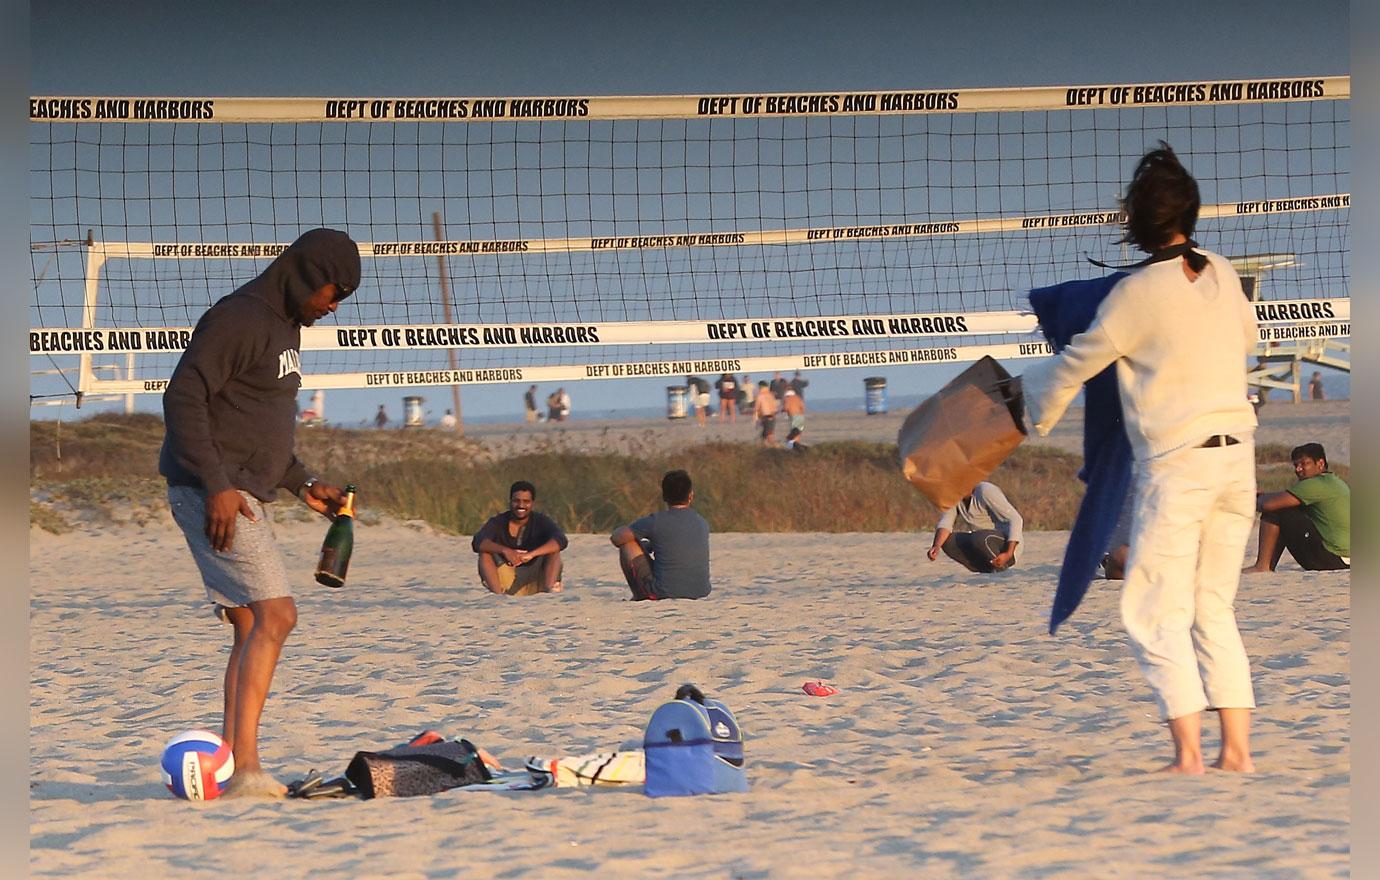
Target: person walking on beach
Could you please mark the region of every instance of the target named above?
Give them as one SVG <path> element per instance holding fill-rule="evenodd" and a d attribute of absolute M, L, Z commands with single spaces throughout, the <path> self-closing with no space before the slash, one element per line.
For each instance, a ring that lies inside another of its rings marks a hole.
<path fill-rule="evenodd" d="M 1309 386 L 1309 391 L 1310 399 L 1316 401 L 1326 400 L 1321 371 L 1314 371 L 1310 379 Z"/>
<path fill-rule="evenodd" d="M 803 400 L 804 398 L 804 389 L 810 384 L 808 380 L 804 379 L 799 370 L 796 370 L 788 384 L 789 389 L 793 391 Z"/>
<path fill-rule="evenodd" d="M 509 510 L 490 518 L 472 538 L 472 549 L 478 556 L 478 569 L 481 581 L 492 593 L 520 596 L 561 591 L 563 563 L 560 554 L 568 545 L 568 538 L 553 519 L 534 510 L 536 490 L 532 483 L 521 479 L 510 486 Z"/>
<path fill-rule="evenodd" d="M 614 531 L 609 539 L 618 548 L 620 567 L 635 600 L 648 600 L 682 598 L 696 599 L 708 596 L 711 591 L 709 556 L 709 525 L 692 507 L 694 496 L 692 481 L 685 470 L 673 470 L 664 475 L 661 483 L 663 499 L 668 508 L 639 519 Z"/>
<path fill-rule="evenodd" d="M 387 426 L 389 419 L 386 412 L 385 405 L 380 404 L 378 409 L 374 418 L 374 424 L 377 429 L 382 429 Z"/>
<path fill-rule="evenodd" d="M 525 422 L 532 423 L 538 421 L 539 414 L 536 399 L 537 385 L 533 384 L 527 390 L 524 395 L 524 400 Z"/>
<path fill-rule="evenodd" d="M 1021 380 L 1030 420 L 1040 435 L 1047 435 L 1087 381 L 1115 363 L 1127 434 L 1133 450 L 1135 509 L 1120 608 L 1139 666 L 1151 685 L 1174 744 L 1171 772 L 1202 773 L 1201 718 L 1204 709 L 1218 711 L 1222 746 L 1214 768 L 1251 772 L 1249 726 L 1254 700 L 1248 659 L 1234 617 L 1233 603 L 1255 511 L 1254 412 L 1247 398 L 1247 362 L 1257 340 L 1255 316 L 1229 260 L 1198 248 L 1191 238 L 1201 204 L 1197 184 L 1166 143 L 1141 158 L 1124 198 L 1126 240 L 1152 255 L 1113 288 L 1098 308 L 1092 324 L 1056 356 L 1027 369 Z"/>
<path fill-rule="evenodd" d="M 738 384 L 738 391 L 737 410 L 747 416 L 752 414 L 755 399 L 754 386 L 750 379 L 750 375 L 744 374 Z"/>
<path fill-rule="evenodd" d="M 790 384 L 782 377 L 780 372 L 775 372 L 769 386 L 772 393 L 778 402 L 784 397 L 784 392 Z"/>
<path fill-rule="evenodd" d="M 710 399 L 710 388 L 708 382 L 699 377 L 686 375 L 686 383 L 690 390 L 691 399 L 695 410 L 697 424 L 701 427 L 705 427 L 707 423 L 708 411 Z"/>
<path fill-rule="evenodd" d="M 754 407 L 754 415 L 760 427 L 760 442 L 763 447 L 770 447 L 775 445 L 774 433 L 776 416 L 778 409 L 777 400 L 767 382 L 763 381 L 758 384 L 758 392 Z"/>
<path fill-rule="evenodd" d="M 927 552 L 928 559 L 933 562 L 941 551 L 972 572 L 988 573 L 1004 571 L 1014 565 L 1016 548 L 1022 540 L 1023 518 L 1001 489 L 992 482 L 979 482 L 971 493 L 941 515 L 931 547 Z"/>
<path fill-rule="evenodd" d="M 785 391 L 781 406 L 789 421 L 789 429 L 803 431 L 805 426 L 805 405 L 803 396 L 792 387 L 788 386 Z"/>
<path fill-rule="evenodd" d="M 717 390 L 720 403 L 720 410 L 719 417 L 721 422 L 726 421 L 730 423 L 736 422 L 736 410 L 738 398 L 737 380 L 732 374 L 724 373 L 716 381 L 714 385 Z"/>
<path fill-rule="evenodd" d="M 298 618 L 289 579 L 273 535 L 267 506 L 282 488 L 293 492 L 312 509 L 331 517 L 345 500 L 341 490 L 316 478 L 294 454 L 294 414 L 300 381 L 300 329 L 331 313 L 361 282 L 358 246 L 343 232 L 318 228 L 304 234 L 276 258 L 261 275 L 220 300 L 201 317 L 163 395 L 165 435 L 158 470 L 167 480 L 169 505 L 200 572 L 210 603 L 233 628 L 233 641 L 224 681 L 223 736 L 232 749 L 236 769 L 225 796 L 282 797 L 287 789 L 262 770 L 257 741 L 260 720 L 280 653 Z"/>

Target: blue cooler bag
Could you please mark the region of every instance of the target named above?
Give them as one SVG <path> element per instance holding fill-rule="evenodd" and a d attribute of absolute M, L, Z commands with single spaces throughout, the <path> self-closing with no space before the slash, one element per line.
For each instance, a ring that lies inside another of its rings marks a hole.
<path fill-rule="evenodd" d="M 724 704 L 716 700 L 705 699 L 704 706 L 709 721 L 714 754 L 714 789 L 715 793 L 744 792 L 748 790 L 748 783 L 744 766 L 743 734 L 731 712 Z"/>
<path fill-rule="evenodd" d="M 742 734 L 732 714 L 722 703 L 705 699 L 698 689 L 688 685 L 677 690 L 676 699 L 659 707 L 649 721 L 644 738 L 646 770 L 645 792 L 649 797 L 678 796 L 747 791 L 748 787 L 743 762 Z"/>

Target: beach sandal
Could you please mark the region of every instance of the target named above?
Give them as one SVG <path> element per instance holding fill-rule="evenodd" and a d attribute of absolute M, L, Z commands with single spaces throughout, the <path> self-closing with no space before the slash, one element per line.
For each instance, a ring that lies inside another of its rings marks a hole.
<path fill-rule="evenodd" d="M 808 681 L 803 685 L 802 690 L 810 696 L 825 697 L 837 694 L 839 691 L 832 686 L 819 681 Z"/>
<path fill-rule="evenodd" d="M 353 797 L 358 795 L 358 790 L 346 777 L 340 776 L 328 780 L 313 768 L 304 779 L 288 783 L 287 798 L 308 799 Z"/>

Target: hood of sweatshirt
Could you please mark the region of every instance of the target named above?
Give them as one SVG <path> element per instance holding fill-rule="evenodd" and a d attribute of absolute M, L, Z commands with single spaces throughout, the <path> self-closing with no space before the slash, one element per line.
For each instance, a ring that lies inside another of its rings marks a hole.
<path fill-rule="evenodd" d="M 357 245 L 346 233 L 337 230 L 318 228 L 304 233 L 286 249 L 256 278 L 245 285 L 237 292 L 263 300 L 273 312 L 288 321 L 305 326 L 311 323 L 302 319 L 302 306 L 315 292 L 327 284 L 335 284 L 347 291 L 347 296 L 359 286 L 361 279 L 361 262 Z"/>

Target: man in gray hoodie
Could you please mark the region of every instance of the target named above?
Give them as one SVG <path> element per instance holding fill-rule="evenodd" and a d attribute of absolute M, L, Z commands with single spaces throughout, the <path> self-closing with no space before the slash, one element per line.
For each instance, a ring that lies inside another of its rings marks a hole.
<path fill-rule="evenodd" d="M 231 745 L 236 767 L 226 795 L 282 797 L 286 789 L 261 769 L 257 741 L 258 725 L 281 649 L 296 622 L 296 607 L 283 561 L 273 537 L 267 505 L 285 488 L 322 515 L 333 516 L 345 498 L 339 489 L 318 480 L 294 454 L 296 399 L 300 384 L 300 330 L 333 311 L 361 282 L 361 266 L 357 245 L 343 232 L 319 228 L 303 234 L 254 279 L 213 305 L 200 319 L 164 393 L 165 437 L 158 470 L 167 478 L 169 505 L 192 553 L 216 613 L 233 626 L 234 638 L 224 683 L 224 739 Z"/>

